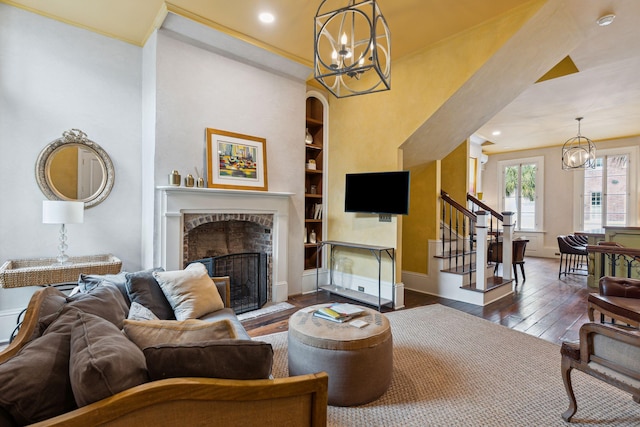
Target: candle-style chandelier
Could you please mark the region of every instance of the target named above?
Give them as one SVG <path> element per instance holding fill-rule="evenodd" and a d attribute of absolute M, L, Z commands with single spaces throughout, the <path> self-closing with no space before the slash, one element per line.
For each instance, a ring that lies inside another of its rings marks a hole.
<path fill-rule="evenodd" d="M 578 133 L 576 137 L 571 138 L 564 143 L 562 150 L 562 170 L 571 170 L 591 168 L 595 168 L 596 164 L 596 146 L 590 139 L 581 135 L 580 130 L 580 122 L 584 117 L 579 117 L 574 120 L 578 120 Z"/>
<path fill-rule="evenodd" d="M 391 57 L 390 34 L 387 24 L 375 0 L 356 1 L 352 0 L 323 0 L 318 9 L 315 19 L 314 42 L 314 78 L 338 98 L 389 90 L 391 73 L 390 61 Z"/>

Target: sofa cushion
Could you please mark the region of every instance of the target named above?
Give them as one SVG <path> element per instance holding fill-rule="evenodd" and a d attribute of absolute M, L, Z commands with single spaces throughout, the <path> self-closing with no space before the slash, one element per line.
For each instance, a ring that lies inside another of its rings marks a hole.
<path fill-rule="evenodd" d="M 184 270 L 161 272 L 154 272 L 153 275 L 155 277 L 172 307 L 177 320 L 195 319 L 211 312 L 225 308 L 216 286 L 212 280 L 208 275 L 206 267 L 201 263 L 191 263 Z"/>
<path fill-rule="evenodd" d="M 126 272 L 121 272 L 117 274 L 94 275 L 84 274 L 79 274 L 78 287 L 80 292 L 89 292 L 93 289 L 105 283 L 113 284 L 122 293 L 123 297 L 128 298 L 125 284 L 126 282 Z"/>
<path fill-rule="evenodd" d="M 118 328 L 110 322 L 95 315 L 79 312 L 71 330 L 70 349 L 69 374 L 73 393 L 77 405 L 81 407 L 144 383 L 148 381 L 145 358 L 141 350 L 124 336 Z"/>
<path fill-rule="evenodd" d="M 199 318 L 199 320 L 210 322 L 216 322 L 222 320 L 228 320 L 231 324 L 234 330 L 235 335 L 237 339 L 251 339 L 251 338 L 244 328 L 241 322 L 236 315 L 232 308 L 225 308 L 220 310 L 207 314 Z"/>
<path fill-rule="evenodd" d="M 95 287 L 86 293 L 80 293 L 68 298 L 67 307 L 74 307 L 86 313 L 93 314 L 109 321 L 121 329 L 123 325 L 123 321 L 127 318 L 129 310 L 128 304 L 118 288 L 114 285 L 104 281 L 102 284 Z"/>
<path fill-rule="evenodd" d="M 0 427 L 16 427 L 18 426 L 13 418 L 9 412 L 5 410 L 1 405 L 0 407 Z"/>
<path fill-rule="evenodd" d="M 152 380 L 181 377 L 199 377 L 233 379 L 264 379 L 270 377 L 273 359 L 273 350 L 270 344 L 258 341 L 225 339 L 198 343 L 182 344 L 167 344 L 148 347 L 143 350 L 147 363 L 147 369 Z"/>
<path fill-rule="evenodd" d="M 126 273 L 126 287 L 129 298 L 132 302 L 136 302 L 151 310 L 159 319 L 166 320 L 176 319 L 172 308 L 163 291 L 153 275 L 154 272 L 160 272 L 164 269 L 158 268 L 132 273 Z"/>
<path fill-rule="evenodd" d="M 46 293 L 46 297 L 42 301 L 38 315 L 38 320 L 32 335 L 29 340 L 29 341 L 41 336 L 48 326 L 59 316 L 60 312 L 67 302 L 65 294 L 53 286 L 41 289 L 40 292 Z"/>
<path fill-rule="evenodd" d="M 206 341 L 224 339 L 236 339 L 234 328 L 227 319 L 215 322 L 207 322 L 195 319 L 189 319 L 184 321 L 147 321 L 125 320 L 123 329 L 127 337 L 132 341 L 141 349 L 155 345 L 168 344 L 182 344 L 202 342 Z"/>
<path fill-rule="evenodd" d="M 71 325 L 78 311 L 74 309 L 69 309 L 56 318 L 45 331 L 42 336 L 30 342 L 18 352 L 15 356 L 0 364 L 0 405 L 9 412 L 18 424 L 23 425 L 41 421 L 68 412 L 77 408 L 72 391 L 69 377 L 70 333 Z"/>
<path fill-rule="evenodd" d="M 133 320 L 159 320 L 158 318 L 151 310 L 136 302 L 132 302 L 129 312 L 128 319 Z"/>

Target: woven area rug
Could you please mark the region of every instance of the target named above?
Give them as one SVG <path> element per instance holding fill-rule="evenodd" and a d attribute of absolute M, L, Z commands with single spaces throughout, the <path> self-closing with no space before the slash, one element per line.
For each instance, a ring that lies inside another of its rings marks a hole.
<path fill-rule="evenodd" d="M 289 309 L 294 308 L 294 305 L 286 302 L 275 303 L 277 304 L 268 305 L 257 310 L 253 310 L 248 312 L 237 315 L 238 319 L 241 321 L 246 320 L 273 313 Z"/>
<path fill-rule="evenodd" d="M 380 399 L 362 406 L 346 408 L 328 406 L 328 426 L 582 426 L 640 426 L 640 405 L 633 402 L 630 395 L 580 372 L 573 370 L 573 381 L 579 408 L 573 423 L 567 424 L 560 417 L 569 404 L 560 374 L 560 349 L 557 345 L 441 305 L 440 304 L 388 313 L 394 340 L 394 371 L 390 388 Z M 275 377 L 288 377 L 287 358 L 287 334 L 284 332 L 255 338 L 272 343 L 275 354 L 273 372 Z"/>

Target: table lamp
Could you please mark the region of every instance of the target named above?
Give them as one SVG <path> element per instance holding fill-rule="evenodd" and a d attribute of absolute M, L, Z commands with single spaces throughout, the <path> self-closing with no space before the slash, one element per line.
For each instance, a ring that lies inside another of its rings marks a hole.
<path fill-rule="evenodd" d="M 66 243 L 67 239 L 66 230 L 66 224 L 78 223 L 82 223 L 84 218 L 84 202 L 68 201 L 57 201 L 47 200 L 43 202 L 43 217 L 42 222 L 45 224 L 60 224 L 59 243 L 57 260 L 59 264 L 64 264 L 68 263 L 69 257 L 65 252 L 68 247 Z"/>

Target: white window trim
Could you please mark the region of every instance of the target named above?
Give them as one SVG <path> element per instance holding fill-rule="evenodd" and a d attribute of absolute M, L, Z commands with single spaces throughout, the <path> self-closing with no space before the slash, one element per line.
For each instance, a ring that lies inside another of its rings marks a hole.
<path fill-rule="evenodd" d="M 628 214 L 629 222 L 628 226 L 639 226 L 638 209 L 638 202 L 640 198 L 638 182 L 638 160 L 640 157 L 640 148 L 636 146 L 628 146 L 601 150 L 597 148 L 596 157 L 611 155 L 629 154 L 629 180 L 628 184 L 629 198 Z M 575 230 L 583 230 L 582 194 L 584 194 L 584 170 L 580 169 L 573 172 L 574 174 L 574 184 L 573 182 L 574 192 L 573 198 L 574 214 L 573 221 Z"/>
<path fill-rule="evenodd" d="M 519 232 L 542 232 L 544 228 L 543 220 L 544 216 L 544 156 L 537 156 L 533 157 L 523 158 L 509 160 L 497 161 L 497 182 L 499 191 L 498 204 L 500 213 L 504 211 L 504 175 L 503 171 L 505 167 L 518 165 L 535 163 L 537 164 L 536 181 L 536 210 L 535 219 L 536 227 L 532 229 L 516 230 Z"/>

